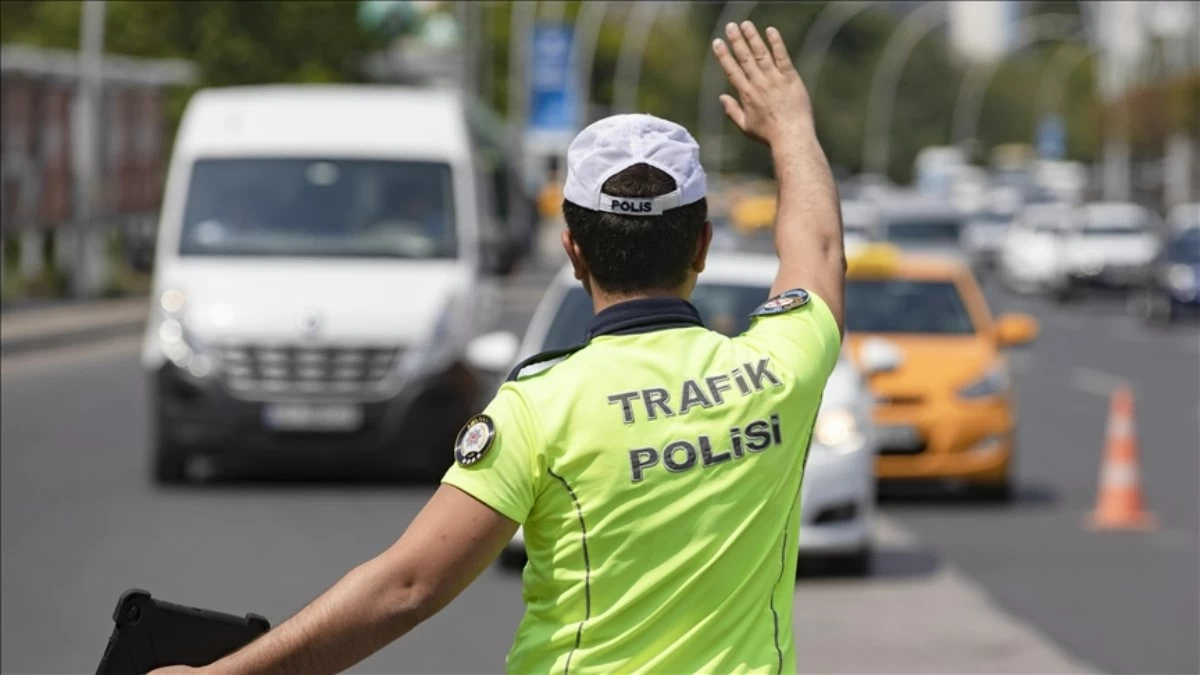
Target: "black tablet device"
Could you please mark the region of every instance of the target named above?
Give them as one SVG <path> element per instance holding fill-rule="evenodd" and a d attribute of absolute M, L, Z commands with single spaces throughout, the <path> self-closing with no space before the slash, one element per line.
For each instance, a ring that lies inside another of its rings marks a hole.
<path fill-rule="evenodd" d="M 249 643 L 269 629 L 269 623 L 264 617 L 249 613 L 242 617 L 153 599 L 148 591 L 132 588 L 121 595 L 113 615 L 115 626 L 97 670 L 97 675 L 142 675 L 155 668 L 171 665 L 203 666 L 211 663 Z"/>

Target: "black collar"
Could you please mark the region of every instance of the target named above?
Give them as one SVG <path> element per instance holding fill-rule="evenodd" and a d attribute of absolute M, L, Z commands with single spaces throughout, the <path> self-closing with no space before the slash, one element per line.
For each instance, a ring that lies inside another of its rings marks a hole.
<path fill-rule="evenodd" d="M 609 307 L 595 315 L 588 327 L 583 340 L 579 343 L 565 348 L 552 350 L 533 355 L 517 364 L 508 375 L 507 381 L 513 381 L 519 378 L 521 373 L 526 367 L 566 357 L 586 347 L 592 338 L 604 335 L 628 335 L 665 329 L 704 325 L 698 311 L 691 303 L 679 298 L 659 297 L 626 301 Z"/>
<path fill-rule="evenodd" d="M 662 329 L 692 326 L 703 327 L 703 322 L 697 309 L 689 302 L 680 298 L 668 297 L 653 297 L 626 301 L 611 306 L 596 314 L 590 323 L 585 334 L 585 342 L 602 335 L 623 335 L 648 332 Z"/>

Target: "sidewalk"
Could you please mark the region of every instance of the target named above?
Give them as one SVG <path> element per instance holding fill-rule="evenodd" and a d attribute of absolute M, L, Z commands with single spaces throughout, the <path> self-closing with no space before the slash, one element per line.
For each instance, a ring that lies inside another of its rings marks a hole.
<path fill-rule="evenodd" d="M 41 349 L 120 335 L 134 335 L 144 328 L 148 313 L 149 301 L 144 296 L 59 305 L 39 308 L 7 310 L 0 314 L 0 354 L 6 356 Z"/>

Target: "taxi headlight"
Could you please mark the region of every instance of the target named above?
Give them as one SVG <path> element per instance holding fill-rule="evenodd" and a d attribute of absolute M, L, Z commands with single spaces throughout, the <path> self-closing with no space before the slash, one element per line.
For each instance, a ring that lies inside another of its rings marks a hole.
<path fill-rule="evenodd" d="M 1186 291 L 1194 289 L 1197 284 L 1196 272 L 1189 266 L 1180 264 L 1175 264 L 1168 268 L 1166 277 L 1167 282 L 1171 289 L 1178 291 Z"/>
<path fill-rule="evenodd" d="M 958 392 L 960 397 L 969 399 L 993 396 L 1007 392 L 1010 386 L 1010 379 L 1006 369 L 999 365 L 995 365 L 981 378 L 962 388 Z"/>
<path fill-rule="evenodd" d="M 857 450 L 862 447 L 862 437 L 856 418 L 850 410 L 843 408 L 839 408 L 821 412 L 818 416 L 813 432 L 814 438 L 818 444 L 840 454 L 847 454 Z"/>

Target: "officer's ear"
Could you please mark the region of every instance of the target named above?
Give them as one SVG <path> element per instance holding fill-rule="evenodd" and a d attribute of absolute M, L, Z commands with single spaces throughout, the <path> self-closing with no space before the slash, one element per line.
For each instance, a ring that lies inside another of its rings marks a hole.
<path fill-rule="evenodd" d="M 586 282 L 589 277 L 589 273 L 580 248 L 576 242 L 574 242 L 569 230 L 565 229 L 561 233 L 560 237 L 561 243 L 573 267 L 575 279 Z"/>
<path fill-rule="evenodd" d="M 692 265 L 692 270 L 698 274 L 704 271 L 706 264 L 706 259 L 713 236 L 713 227 L 711 222 L 706 220 L 700 237 L 697 242 L 697 247 Z"/>

